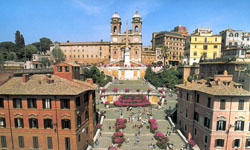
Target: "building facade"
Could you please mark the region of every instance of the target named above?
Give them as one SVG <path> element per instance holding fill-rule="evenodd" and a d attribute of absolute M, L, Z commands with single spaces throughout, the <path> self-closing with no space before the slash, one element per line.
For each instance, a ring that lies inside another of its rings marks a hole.
<path fill-rule="evenodd" d="M 183 55 L 185 45 L 185 41 L 187 34 L 188 36 L 188 29 L 187 31 L 186 27 L 178 26 L 176 27 L 175 27 L 173 31 L 168 31 L 154 32 L 152 35 L 152 44 L 153 50 L 156 50 L 156 48 L 159 48 L 163 46 L 167 46 L 169 50 L 168 53 L 168 55 L 166 59 L 167 62 L 172 65 L 177 65 L 181 62 Z M 163 56 L 161 57 L 162 61 L 163 61 Z"/>
<path fill-rule="evenodd" d="M 50 46 L 51 53 L 55 47 L 56 47 L 60 48 L 65 55 L 66 56 L 65 61 L 74 61 L 80 64 L 85 65 L 91 65 L 101 63 L 106 64 L 110 62 L 110 42 L 105 42 L 101 41 L 99 42 L 68 42 L 62 43 L 56 42 Z"/>
<path fill-rule="evenodd" d="M 199 63 L 201 58 L 204 59 L 213 59 L 220 58 L 221 56 L 221 35 L 217 35 L 213 34 L 210 28 L 197 28 L 194 33 L 190 34 L 192 35 L 186 39 L 185 52 L 184 50 L 185 59 L 184 63 L 191 65 L 195 63 Z"/>
<path fill-rule="evenodd" d="M 141 62 L 146 65 L 153 64 L 151 63 L 155 63 L 157 62 L 156 59 L 156 53 L 154 50 L 153 51 L 151 46 L 143 46 L 142 54 L 141 57 L 142 61 Z"/>
<path fill-rule="evenodd" d="M 48 75 L 41 75 L 37 74 L 30 76 L 26 73 L 21 77 L 13 77 L 0 86 L 0 108 L 1 148 L 8 150 L 13 149 L 33 149 L 74 150 L 85 150 L 89 144 L 92 144 L 96 125 L 95 90 L 95 86 L 90 80 L 90 83 L 80 81 L 75 79 L 76 76 L 74 74 L 78 73 L 79 67 L 64 63 L 54 67 L 56 75 L 46 74 Z M 67 74 L 72 74 L 69 79 L 64 78 Z"/>
<path fill-rule="evenodd" d="M 111 40 L 110 44 L 111 56 L 110 60 L 111 62 L 115 62 L 124 61 L 125 59 L 126 38 L 126 33 L 122 34 L 121 31 L 121 26 L 122 24 L 121 19 L 117 12 L 115 12 L 111 19 Z M 132 21 L 132 30 L 128 30 L 128 38 L 130 53 L 130 61 L 135 62 L 141 62 L 142 42 L 142 36 L 141 32 L 142 28 L 142 19 L 137 10 L 136 12 L 133 16 Z"/>
<path fill-rule="evenodd" d="M 225 150 L 241 150 L 250 148 L 249 123 L 249 106 L 250 92 L 243 89 L 241 84 L 236 83 L 232 81 L 232 75 L 228 75 L 226 71 L 223 75 L 215 75 L 213 81 L 209 80 L 199 80 L 191 83 L 187 82 L 184 84 L 175 86 L 178 88 L 178 104 L 177 117 L 178 123 L 182 131 L 186 137 L 190 140 L 194 140 L 197 145 L 203 150 L 218 150 L 216 149 Z"/>

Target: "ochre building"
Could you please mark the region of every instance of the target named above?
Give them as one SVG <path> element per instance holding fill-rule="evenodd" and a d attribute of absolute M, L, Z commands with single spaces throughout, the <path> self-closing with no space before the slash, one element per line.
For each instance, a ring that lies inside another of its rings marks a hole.
<path fill-rule="evenodd" d="M 96 123 L 95 90 L 96 86 L 88 79 L 89 83 L 77 80 L 79 72 L 79 66 L 66 63 L 62 63 L 54 66 L 54 70 L 55 74 L 51 75 L 51 74 L 46 75 L 36 74 L 31 76 L 25 73 L 22 77 L 13 77 L 0 86 L 0 128 L 1 132 L 0 136 L 1 142 L 1 149 L 9 150 L 28 149 L 36 149 L 71 150 L 85 150 L 89 144 L 92 144 L 92 140 L 95 133 Z"/>

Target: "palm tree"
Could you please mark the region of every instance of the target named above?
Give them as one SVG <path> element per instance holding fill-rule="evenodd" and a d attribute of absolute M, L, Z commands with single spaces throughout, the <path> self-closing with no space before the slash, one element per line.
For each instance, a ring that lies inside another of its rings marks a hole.
<path fill-rule="evenodd" d="M 166 61 L 165 63 L 167 56 L 168 58 L 169 54 L 170 48 L 169 50 L 168 46 L 162 46 L 161 49 L 162 56 L 164 59 L 164 68 L 166 68 L 165 64 L 166 66 Z"/>

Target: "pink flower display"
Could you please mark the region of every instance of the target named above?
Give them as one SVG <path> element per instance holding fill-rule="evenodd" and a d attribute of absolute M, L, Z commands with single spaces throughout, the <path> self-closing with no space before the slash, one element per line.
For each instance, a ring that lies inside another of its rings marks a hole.
<path fill-rule="evenodd" d="M 118 99 L 118 100 L 114 102 L 114 105 L 120 107 L 125 107 L 129 106 L 133 107 L 142 106 L 142 107 L 151 105 L 151 104 L 145 95 L 141 94 L 142 95 L 121 95 Z"/>
<path fill-rule="evenodd" d="M 140 64 L 137 66 L 141 67 L 143 65 Z"/>
<path fill-rule="evenodd" d="M 134 67 L 134 64 L 131 64 L 131 67 Z"/>
<path fill-rule="evenodd" d="M 117 88 L 112 88 L 114 89 L 111 91 L 116 92 L 119 90 Z"/>
<path fill-rule="evenodd" d="M 167 96 L 163 95 L 160 97 L 164 98 Z"/>
<path fill-rule="evenodd" d="M 123 137 L 123 133 L 121 132 L 115 132 L 113 136 L 118 137 Z"/>
<path fill-rule="evenodd" d="M 140 89 L 135 90 L 138 92 L 140 92 Z"/>
<path fill-rule="evenodd" d="M 164 92 L 164 89 L 160 89 L 159 92 L 162 93 Z"/>
<path fill-rule="evenodd" d="M 148 89 L 147 92 L 149 93 L 153 90 L 150 89 Z"/>
<path fill-rule="evenodd" d="M 125 88 L 125 92 L 129 92 L 131 90 L 129 88 Z"/>
<path fill-rule="evenodd" d="M 117 150 L 117 148 L 110 147 L 108 150 Z"/>
<path fill-rule="evenodd" d="M 96 66 L 100 67 L 102 65 L 99 64 Z"/>
<path fill-rule="evenodd" d="M 104 67 L 106 67 L 106 64 L 104 64 Z"/>
<path fill-rule="evenodd" d="M 112 67 L 114 65 L 111 64 L 108 66 Z"/>
<path fill-rule="evenodd" d="M 125 64 L 125 67 L 127 67 L 127 64 Z"/>
<path fill-rule="evenodd" d="M 101 93 L 100 97 L 104 97 L 103 93 L 102 95 Z"/>
<path fill-rule="evenodd" d="M 158 127 L 156 123 L 155 123 L 153 124 L 152 124 L 151 128 L 155 130 L 159 128 Z"/>
<path fill-rule="evenodd" d="M 152 124 L 156 123 L 156 119 L 149 119 L 149 123 Z"/>
<path fill-rule="evenodd" d="M 116 64 L 116 66 L 119 66 L 119 64 Z"/>
<path fill-rule="evenodd" d="M 163 133 L 161 132 L 157 132 L 156 131 L 155 136 L 160 137 L 165 137 Z"/>
<path fill-rule="evenodd" d="M 106 100 L 105 105 L 109 105 L 110 103 L 111 102 L 107 101 Z"/>
<path fill-rule="evenodd" d="M 115 138 L 114 141 L 116 143 L 120 143 L 120 139 L 119 138 Z"/>
<path fill-rule="evenodd" d="M 102 124 L 98 123 L 96 127 L 99 129 L 101 129 L 102 128 Z"/>
<path fill-rule="evenodd" d="M 163 103 L 160 101 L 158 101 L 158 105 L 161 105 Z"/>
<path fill-rule="evenodd" d="M 107 90 L 103 88 L 102 90 L 101 88 L 101 92 L 105 92 Z"/>
<path fill-rule="evenodd" d="M 102 117 L 105 113 L 102 109 L 100 113 L 101 115 Z"/>

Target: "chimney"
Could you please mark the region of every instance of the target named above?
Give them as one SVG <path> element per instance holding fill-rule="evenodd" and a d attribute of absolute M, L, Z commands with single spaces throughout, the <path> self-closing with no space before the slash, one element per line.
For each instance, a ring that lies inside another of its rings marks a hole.
<path fill-rule="evenodd" d="M 93 85 L 93 81 L 92 78 L 87 78 L 86 81 L 87 82 L 91 84 L 92 85 Z"/>
<path fill-rule="evenodd" d="M 48 82 L 48 84 L 52 82 L 50 80 L 51 78 L 51 74 L 46 74 L 45 79 L 47 84 Z"/>
<path fill-rule="evenodd" d="M 26 83 L 29 79 L 29 75 L 28 74 L 24 74 L 23 73 L 22 78 L 23 83 Z"/>

